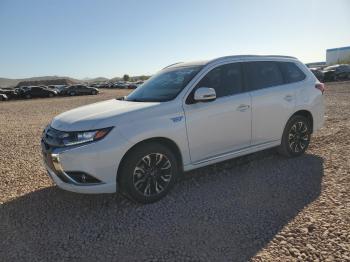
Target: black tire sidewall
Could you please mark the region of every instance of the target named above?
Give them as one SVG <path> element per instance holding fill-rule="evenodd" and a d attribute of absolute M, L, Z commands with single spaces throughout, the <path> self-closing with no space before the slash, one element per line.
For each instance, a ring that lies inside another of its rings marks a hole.
<path fill-rule="evenodd" d="M 179 170 L 178 166 L 178 162 L 173 152 L 165 146 L 159 143 L 151 143 L 143 144 L 134 149 L 127 155 L 122 164 L 120 172 L 118 174 L 119 178 L 118 180 L 121 192 L 129 198 L 134 201 L 145 204 L 152 203 L 157 201 L 164 197 L 171 189 L 174 185 L 178 176 Z M 133 184 L 133 173 L 136 166 L 141 158 L 152 153 L 161 153 L 167 156 L 171 163 L 172 167 L 172 176 L 170 181 L 167 187 L 164 191 L 159 194 L 154 196 L 146 197 L 139 193 L 135 188 Z"/>
<path fill-rule="evenodd" d="M 284 155 L 290 157 L 296 157 L 301 155 L 304 154 L 308 147 L 311 139 L 311 132 L 312 134 L 311 126 L 309 121 L 306 117 L 302 116 L 293 116 L 288 122 L 284 130 L 281 144 L 280 149 L 279 151 Z M 309 139 L 305 147 L 305 148 L 298 152 L 297 153 L 291 150 L 289 146 L 288 138 L 290 130 L 295 123 L 300 121 L 304 122 L 307 125 L 309 134 Z"/>

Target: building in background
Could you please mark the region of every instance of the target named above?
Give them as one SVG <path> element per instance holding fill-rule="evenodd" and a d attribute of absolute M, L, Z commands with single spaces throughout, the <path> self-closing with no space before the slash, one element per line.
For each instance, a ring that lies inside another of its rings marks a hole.
<path fill-rule="evenodd" d="M 338 64 L 350 64 L 350 46 L 346 47 L 344 47 L 328 49 L 326 51 L 326 63 L 327 65 Z"/>

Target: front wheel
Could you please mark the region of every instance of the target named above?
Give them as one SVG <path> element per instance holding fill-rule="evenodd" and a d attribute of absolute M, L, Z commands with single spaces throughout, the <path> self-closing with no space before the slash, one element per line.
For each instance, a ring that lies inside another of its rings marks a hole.
<path fill-rule="evenodd" d="M 128 154 L 121 167 L 120 173 L 118 174 L 121 191 L 129 198 L 137 202 L 147 204 L 157 201 L 166 195 L 174 185 L 179 171 L 177 160 L 173 152 L 166 147 L 158 143 L 148 143 L 139 146 Z"/>
<path fill-rule="evenodd" d="M 310 142 L 311 136 L 311 128 L 310 121 L 306 117 L 300 116 L 293 116 L 288 122 L 283 133 L 281 144 L 277 151 L 283 155 L 289 157 L 294 157 L 302 155 L 307 149 Z"/>

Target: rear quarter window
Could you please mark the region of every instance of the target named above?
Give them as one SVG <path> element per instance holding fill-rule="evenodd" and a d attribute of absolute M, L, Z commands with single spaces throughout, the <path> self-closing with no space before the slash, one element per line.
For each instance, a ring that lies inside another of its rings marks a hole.
<path fill-rule="evenodd" d="M 302 71 L 295 63 L 291 62 L 278 62 L 279 65 L 284 79 L 285 83 L 292 83 L 301 81 L 305 79 L 306 77 L 306 75 Z"/>

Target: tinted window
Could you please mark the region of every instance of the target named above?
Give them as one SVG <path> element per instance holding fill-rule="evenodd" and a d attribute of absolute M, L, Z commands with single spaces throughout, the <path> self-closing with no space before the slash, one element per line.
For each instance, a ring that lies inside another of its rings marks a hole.
<path fill-rule="evenodd" d="M 284 83 L 282 74 L 276 62 L 262 61 L 256 62 L 249 62 L 245 63 L 245 68 L 248 87 L 251 90 L 256 90 L 269 87 L 280 85 Z"/>
<path fill-rule="evenodd" d="M 197 85 L 195 89 L 202 87 L 207 87 L 215 89 L 217 98 L 231 95 L 243 92 L 243 85 L 241 69 L 241 63 L 234 63 L 220 66 L 212 70 L 204 77 L 200 81 Z"/>
<path fill-rule="evenodd" d="M 280 66 L 285 82 L 286 83 L 291 83 L 300 81 L 305 79 L 306 75 L 301 71 L 297 65 L 292 62 L 278 62 Z"/>

